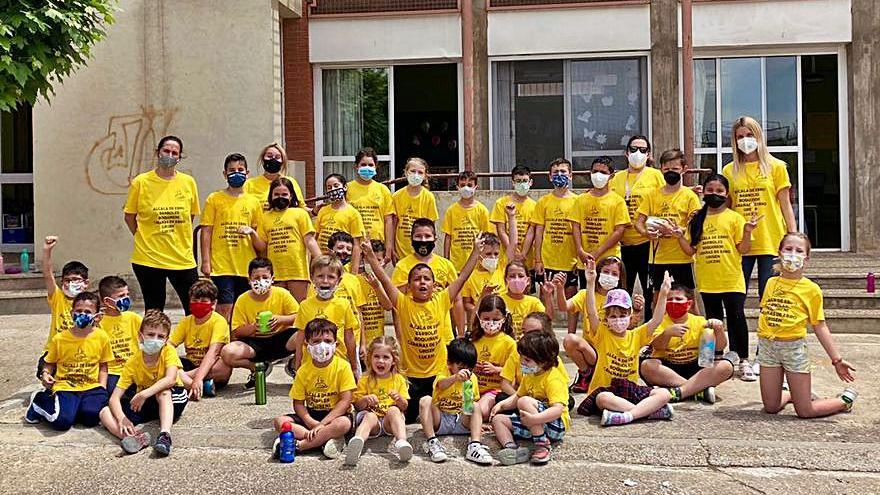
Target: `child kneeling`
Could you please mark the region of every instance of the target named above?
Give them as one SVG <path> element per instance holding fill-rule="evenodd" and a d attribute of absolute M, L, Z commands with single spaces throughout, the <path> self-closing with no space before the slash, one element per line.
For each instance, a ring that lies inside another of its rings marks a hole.
<path fill-rule="evenodd" d="M 557 368 L 559 345 L 554 335 L 543 332 L 531 332 L 523 335 L 517 345 L 517 350 L 520 356 L 523 377 L 517 392 L 494 406 L 490 415 L 496 437 L 503 448 L 497 455 L 503 466 L 522 463 L 531 459 L 532 464 L 545 464 L 551 460 L 551 441 L 561 441 L 565 433 L 570 427 L 570 418 L 568 410 L 568 378 Z M 533 440 L 535 447 L 531 454 L 526 447 L 518 447 L 513 437 Z M 507 415 L 498 413 L 516 405 L 517 413 Z"/>
<path fill-rule="evenodd" d="M 153 447 L 156 452 L 164 456 L 170 455 L 172 447 L 170 431 L 172 424 L 178 420 L 188 402 L 188 394 L 177 374 L 182 365 L 175 348 L 167 344 L 171 328 L 170 318 L 159 310 L 146 310 L 138 335 L 141 351 L 134 354 L 127 361 L 109 401 L 109 405 L 100 411 L 101 422 L 108 431 L 122 440 L 122 448 L 127 454 L 135 453 L 150 445 L 150 435 L 134 426 L 158 419 L 160 423 L 160 432 Z"/>

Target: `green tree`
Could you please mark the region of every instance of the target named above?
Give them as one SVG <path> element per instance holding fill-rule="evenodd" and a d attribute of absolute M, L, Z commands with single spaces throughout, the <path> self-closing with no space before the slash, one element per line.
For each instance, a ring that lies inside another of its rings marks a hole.
<path fill-rule="evenodd" d="M 35 103 L 40 96 L 48 99 L 53 92 L 53 86 L 85 64 L 90 55 L 91 47 L 106 36 L 106 26 L 114 21 L 113 13 L 116 9 L 117 0 L 0 0 L 0 111 L 11 111 L 23 102 Z"/>

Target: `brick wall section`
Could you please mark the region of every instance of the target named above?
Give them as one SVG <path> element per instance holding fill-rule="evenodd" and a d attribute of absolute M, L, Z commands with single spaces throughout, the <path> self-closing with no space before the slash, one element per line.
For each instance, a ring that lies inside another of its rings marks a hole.
<path fill-rule="evenodd" d="M 313 86 L 312 67 L 309 61 L 308 9 L 303 9 L 302 18 L 283 19 L 282 28 L 285 126 L 284 133 L 289 160 L 305 161 L 306 182 L 303 186 L 308 197 L 314 196 L 315 186 L 315 127 L 313 109 L 314 93 Z"/>

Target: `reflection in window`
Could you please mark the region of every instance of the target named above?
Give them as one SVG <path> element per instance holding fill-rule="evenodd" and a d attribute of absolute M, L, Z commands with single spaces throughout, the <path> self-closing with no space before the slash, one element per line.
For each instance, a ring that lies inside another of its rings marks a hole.
<path fill-rule="evenodd" d="M 721 111 L 722 133 L 722 145 L 726 147 L 731 145 L 732 122 L 742 116 L 750 116 L 759 122 L 763 120 L 762 110 L 761 63 L 761 58 L 733 58 L 731 59 L 722 59 L 720 64 L 721 80 Z"/>
<path fill-rule="evenodd" d="M 361 147 L 368 146 L 372 147 L 381 155 L 389 154 L 388 137 L 388 70 L 384 68 L 362 68 L 358 69 L 327 69 L 322 72 L 323 89 L 323 156 L 353 156 Z"/>
<path fill-rule="evenodd" d="M 766 101 L 766 108 L 767 112 L 765 130 L 767 145 L 772 146 L 778 146 L 797 145 L 798 130 L 797 99 L 797 57 L 771 57 L 765 59 Z"/>
<path fill-rule="evenodd" d="M 695 145 L 698 148 L 717 146 L 716 107 L 716 65 L 714 59 L 694 60 L 694 119 Z"/>

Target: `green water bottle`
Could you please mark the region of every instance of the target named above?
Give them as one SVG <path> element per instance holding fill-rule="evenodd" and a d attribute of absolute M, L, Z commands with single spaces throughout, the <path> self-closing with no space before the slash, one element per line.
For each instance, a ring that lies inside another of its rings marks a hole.
<path fill-rule="evenodd" d="M 20 258 L 21 272 L 24 273 L 30 273 L 30 257 L 27 249 L 24 249 L 21 254 Z"/>
<path fill-rule="evenodd" d="M 472 415 L 474 411 L 474 397 L 473 384 L 471 380 L 467 380 L 462 385 L 462 410 L 463 414 L 468 415 Z"/>
<path fill-rule="evenodd" d="M 273 314 L 271 311 L 262 311 L 257 314 L 258 324 L 258 331 L 261 333 L 268 333 L 270 329 L 269 326 L 269 320 L 272 318 Z"/>
<path fill-rule="evenodd" d="M 266 385 L 265 364 L 261 362 L 255 364 L 254 380 L 255 384 L 254 391 L 255 389 L 255 405 L 265 405 L 267 401 L 266 398 Z"/>

